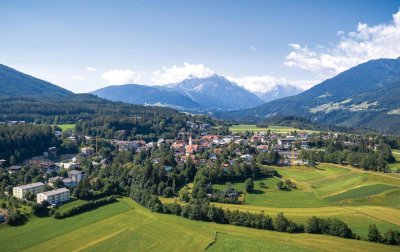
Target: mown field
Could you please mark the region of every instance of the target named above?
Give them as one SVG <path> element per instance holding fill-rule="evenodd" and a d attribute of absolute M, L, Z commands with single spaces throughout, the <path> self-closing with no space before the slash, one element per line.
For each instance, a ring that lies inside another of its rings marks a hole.
<path fill-rule="evenodd" d="M 396 158 L 396 162 L 394 164 L 390 164 L 389 167 L 392 171 L 398 171 L 396 170 L 400 169 L 400 150 L 396 149 L 392 149 L 393 156 Z"/>
<path fill-rule="evenodd" d="M 291 127 L 282 126 L 270 125 L 269 124 L 268 128 L 258 127 L 256 125 L 244 124 L 240 124 L 238 125 L 234 125 L 230 127 L 230 131 L 234 132 L 232 133 L 237 133 L 246 131 L 255 132 L 266 132 L 269 130 L 274 133 L 277 133 L 288 134 L 294 131 L 301 132 L 308 132 L 313 133 L 319 131 L 307 130 L 303 130 Z"/>
<path fill-rule="evenodd" d="M 74 129 L 76 125 L 74 124 L 61 124 L 56 126 L 60 127 L 58 128 L 62 128 L 60 129 L 64 132 L 68 130 L 72 130 Z"/>
<path fill-rule="evenodd" d="M 101 207 L 95 210 L 62 220 L 57 220 L 49 217 L 43 218 L 33 217 L 27 224 L 17 227 L 10 227 L 6 225 L 0 225 L 0 241 L 1 251 L 202 251 L 206 250 L 214 251 L 336 251 L 342 249 L 352 251 L 398 251 L 398 247 L 362 241 L 345 239 L 321 235 L 299 234 L 291 234 L 274 232 L 234 226 L 203 222 L 193 221 L 176 216 L 153 213 L 137 204 L 128 198 L 124 198 L 115 203 Z"/>
<path fill-rule="evenodd" d="M 366 236 L 369 224 L 375 223 L 382 232 L 391 229 L 400 230 L 400 176 L 393 174 L 383 174 L 364 172 L 357 169 L 351 169 L 330 164 L 320 164 L 317 168 L 301 166 L 287 167 L 276 167 L 282 178 L 271 178 L 255 181 L 255 193 L 245 193 L 245 204 L 241 205 L 214 203 L 226 209 L 236 209 L 258 213 L 262 211 L 274 217 L 278 212 L 283 212 L 289 217 L 298 222 L 303 223 L 311 216 L 328 217 L 336 217 L 348 223 L 354 232 L 362 236 Z M 277 189 L 277 182 L 285 180 L 289 179 L 297 185 L 297 189 L 281 190 Z M 238 190 L 244 192 L 244 183 L 236 183 L 232 185 Z M 213 185 L 214 189 L 223 189 L 226 185 Z M 262 180 L 267 188 L 261 188 L 259 184 Z"/>

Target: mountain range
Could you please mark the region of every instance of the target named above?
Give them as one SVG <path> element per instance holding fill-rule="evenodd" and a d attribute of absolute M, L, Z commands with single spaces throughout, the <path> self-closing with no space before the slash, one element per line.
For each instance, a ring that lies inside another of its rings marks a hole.
<path fill-rule="evenodd" d="M 346 127 L 361 127 L 378 130 L 388 133 L 400 133 L 400 58 L 397 59 L 384 59 L 372 60 L 354 67 L 341 73 L 334 77 L 326 80 L 310 89 L 297 95 L 268 102 L 254 108 L 232 111 L 228 111 L 224 113 L 216 112 L 215 115 L 221 118 L 240 121 L 265 121 L 276 116 L 295 116 L 305 118 L 317 123 L 334 125 Z"/>
<path fill-rule="evenodd" d="M 264 102 L 267 102 L 286 97 L 296 95 L 304 91 L 304 90 L 298 87 L 292 85 L 286 84 L 277 84 L 270 90 L 266 92 L 262 93 L 258 95 Z"/>
<path fill-rule="evenodd" d="M 295 95 L 277 99 L 269 102 L 263 102 L 261 98 L 221 76 L 215 75 L 205 78 L 198 78 L 192 77 L 182 81 L 164 86 L 149 86 L 134 84 L 108 87 L 92 92 L 102 98 L 91 95 L 78 95 L 51 83 L 33 77 L 0 64 L 0 98 L 4 107 L 11 102 L 15 103 L 15 107 L 22 113 L 24 109 L 23 104 L 30 104 L 28 99 L 49 100 L 54 104 L 67 101 L 79 101 L 80 105 L 87 103 L 92 114 L 96 109 L 96 104 L 104 104 L 104 99 L 127 103 L 164 106 L 177 108 L 183 110 L 197 112 L 211 112 L 218 118 L 242 122 L 267 122 L 278 117 L 295 117 L 304 119 L 314 123 L 344 127 L 353 127 L 379 130 L 384 133 L 400 133 L 400 59 L 379 59 L 366 62 L 341 73 L 334 77 L 326 80 L 310 89 Z M 263 99 L 271 99 L 284 95 L 290 95 L 299 91 L 294 89 L 287 91 L 278 87 L 263 95 Z M 113 103 L 113 107 L 126 106 L 122 103 Z M 21 97 L 25 99 L 18 103 L 15 97 Z"/>
<path fill-rule="evenodd" d="M 262 104 L 263 100 L 244 88 L 235 83 L 228 80 L 224 77 L 216 75 L 204 78 L 189 77 L 181 82 L 177 83 L 168 84 L 164 86 L 153 86 L 134 84 L 130 84 L 106 87 L 92 92 L 91 93 L 103 98 L 113 101 L 119 101 L 136 104 L 144 104 L 163 105 L 186 110 L 199 110 L 216 109 L 227 110 L 253 107 Z"/>

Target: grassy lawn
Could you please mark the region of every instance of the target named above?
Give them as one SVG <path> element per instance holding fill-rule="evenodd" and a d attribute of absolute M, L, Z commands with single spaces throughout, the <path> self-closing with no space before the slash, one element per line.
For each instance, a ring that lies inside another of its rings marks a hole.
<path fill-rule="evenodd" d="M 131 209 L 131 207 L 123 202 L 120 202 L 108 205 L 92 211 L 91 211 L 72 217 L 60 220 L 49 217 L 42 218 L 34 217 L 30 218 L 29 222 L 23 226 L 11 227 L 6 225 L 0 226 L 0 243 L 3 251 L 13 251 L 30 250 L 35 251 L 35 246 L 40 247 L 41 244 L 50 244 L 59 237 L 68 236 L 68 233 L 90 226 L 94 223 L 98 223 L 118 215 Z M 58 242 L 52 243 L 57 244 L 58 248 L 51 249 L 54 251 L 61 250 L 67 251 L 68 244 Z M 49 248 L 44 248 L 41 250 L 49 251 Z M 24 240 L 20 238 L 24 236 Z"/>
<path fill-rule="evenodd" d="M 327 198 L 328 200 L 333 202 L 337 202 L 349 199 L 353 199 L 367 197 L 378 194 L 383 193 L 389 190 L 398 188 L 398 187 L 390 185 L 382 184 L 371 184 L 373 185 L 360 186 L 362 187 L 355 188 L 342 193 L 331 196 Z"/>
<path fill-rule="evenodd" d="M 319 131 L 307 130 L 303 130 L 291 127 L 282 126 L 268 125 L 268 128 L 257 127 L 256 125 L 244 124 L 240 124 L 238 125 L 233 125 L 230 129 L 233 133 L 237 133 L 246 131 L 257 132 L 266 132 L 269 130 L 274 133 L 278 133 L 287 134 L 294 131 L 301 132 L 305 132 L 314 133 Z"/>
<path fill-rule="evenodd" d="M 217 233 L 215 243 L 209 247 L 206 251 L 246 251 L 252 252 L 253 251 L 259 251 L 260 248 L 263 248 L 264 251 L 274 251 L 291 252 L 291 251 L 295 252 L 312 251 L 312 250 L 296 246 L 284 244 L 272 241 L 260 240 L 253 238 L 239 236 L 223 233 Z"/>
<path fill-rule="evenodd" d="M 314 192 L 300 189 L 282 190 L 277 189 L 277 183 L 282 180 L 274 177 L 260 180 L 256 180 L 254 183 L 254 193 L 245 193 L 245 200 L 246 204 L 255 206 L 282 207 L 318 207 L 330 205 L 325 200 L 317 197 Z M 240 183 L 233 183 L 234 188 L 239 191 L 245 192 L 244 182 Z M 213 188 L 221 190 L 227 186 L 224 184 L 217 184 L 212 186 Z M 259 184 L 262 181 L 266 186 L 266 188 L 261 188 Z"/>
<path fill-rule="evenodd" d="M 226 251 L 226 249 L 244 251 L 264 251 L 268 250 L 277 251 L 336 251 L 341 248 L 353 251 L 398 251 L 398 247 L 390 246 L 362 241 L 343 239 L 329 236 L 304 234 L 291 234 L 260 230 L 241 227 L 189 220 L 176 216 L 153 213 L 127 198 L 122 198 L 118 203 L 110 204 L 89 212 L 61 220 L 50 218 L 33 218 L 25 225 L 17 227 L 0 226 L 0 242 L 2 251 L 148 251 L 203 251 L 207 248 L 212 251 Z"/>
<path fill-rule="evenodd" d="M 392 153 L 395 158 L 396 158 L 396 162 L 392 164 L 389 164 L 389 168 L 393 171 L 397 171 L 395 170 L 400 169 L 400 150 L 396 149 L 392 149 Z"/>
<path fill-rule="evenodd" d="M 74 130 L 74 129 L 76 125 L 77 124 L 61 124 L 56 126 L 60 127 L 58 128 L 62 128 L 60 129 L 64 132 L 68 130 Z"/>

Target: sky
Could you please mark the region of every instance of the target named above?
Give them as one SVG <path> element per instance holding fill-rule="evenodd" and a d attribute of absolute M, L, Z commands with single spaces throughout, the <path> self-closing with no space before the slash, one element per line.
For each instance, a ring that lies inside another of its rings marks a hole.
<path fill-rule="evenodd" d="M 251 91 L 260 93 L 267 91 L 277 84 L 291 84 L 305 89 L 356 65 L 376 58 L 396 58 L 400 56 L 400 1 L 388 0 L 381 1 L 361 0 L 315 0 L 255 1 L 193 0 L 169 1 L 79 0 L 40 0 L 34 1 L 2 0 L 0 4 L 0 63 L 45 80 L 75 92 L 89 92 L 110 85 L 132 83 L 156 85 L 178 82 L 190 76 L 205 77 L 215 74 L 222 75 Z"/>

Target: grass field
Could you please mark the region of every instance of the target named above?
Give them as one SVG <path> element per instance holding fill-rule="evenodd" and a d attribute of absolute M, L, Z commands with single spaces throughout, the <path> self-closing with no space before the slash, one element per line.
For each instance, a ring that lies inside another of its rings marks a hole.
<path fill-rule="evenodd" d="M 260 230 L 234 226 L 188 220 L 180 217 L 153 213 L 135 203 L 131 199 L 123 198 L 116 203 L 104 206 L 95 210 L 62 220 L 47 217 L 43 218 L 33 217 L 27 224 L 17 227 L 10 227 L 6 225 L 0 225 L 0 244 L 2 251 L 202 251 L 206 249 L 210 251 L 262 251 L 268 250 L 275 251 L 336 251 L 340 250 L 359 251 L 398 251 L 398 247 L 362 241 L 343 239 L 329 236 L 304 234 L 291 234 Z"/>
<path fill-rule="evenodd" d="M 297 189 L 281 191 L 277 187 L 277 182 L 282 179 L 276 178 L 271 178 L 255 181 L 255 193 L 245 193 L 245 205 L 221 204 L 215 204 L 226 209 L 237 209 L 257 213 L 262 212 L 274 216 L 279 212 L 283 212 L 289 217 L 298 222 L 303 223 L 311 216 L 328 217 L 336 217 L 348 223 L 354 232 L 362 236 L 366 236 L 369 224 L 374 223 L 383 231 L 390 229 L 400 229 L 400 176 L 393 174 L 387 174 L 371 173 L 356 169 L 329 164 L 321 164 L 317 167 L 294 166 L 290 167 L 276 167 L 283 180 L 289 179 L 297 185 Z M 244 192 L 244 183 L 234 183 L 233 186 L 238 190 Z M 218 189 L 222 189 L 226 186 L 217 184 L 212 187 Z M 259 181 L 265 182 L 266 188 L 260 188 Z"/>
<path fill-rule="evenodd" d="M 392 153 L 395 158 L 396 158 L 396 162 L 394 164 L 390 164 L 389 167 L 392 171 L 397 171 L 395 170 L 400 169 L 400 150 L 396 149 L 392 149 Z"/>
<path fill-rule="evenodd" d="M 269 125 L 268 128 L 257 127 L 256 125 L 242 124 L 238 124 L 240 125 L 233 125 L 230 129 L 233 133 L 237 133 L 246 131 L 257 132 L 266 132 L 269 130 L 274 133 L 278 133 L 287 134 L 294 131 L 301 132 L 307 132 L 312 133 L 317 132 L 319 131 L 307 130 L 302 130 L 295 128 L 291 127 L 281 126 Z"/>
<path fill-rule="evenodd" d="M 76 125 L 74 124 L 61 124 L 56 126 L 60 127 L 58 128 L 62 128 L 60 129 L 64 132 L 68 130 L 74 130 L 74 129 Z"/>

